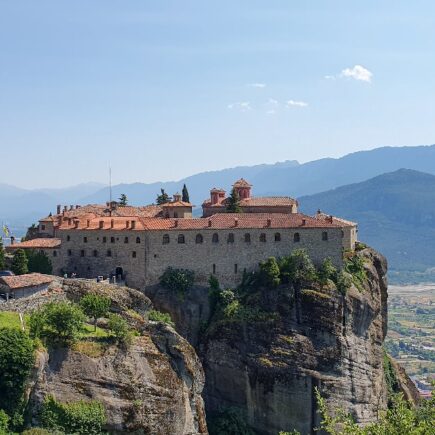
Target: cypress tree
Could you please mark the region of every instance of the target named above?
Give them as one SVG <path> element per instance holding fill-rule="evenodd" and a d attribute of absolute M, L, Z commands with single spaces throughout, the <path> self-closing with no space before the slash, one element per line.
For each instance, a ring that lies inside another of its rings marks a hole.
<path fill-rule="evenodd" d="M 5 269 L 6 266 L 5 261 L 5 253 L 3 245 L 3 240 L 1 236 L 0 239 L 0 270 Z"/>
<path fill-rule="evenodd" d="M 160 205 L 167 203 L 171 201 L 171 199 L 167 193 L 166 193 L 164 189 L 161 189 L 161 194 L 157 196 L 156 201 L 157 204 Z"/>
<path fill-rule="evenodd" d="M 182 201 L 185 202 L 190 202 L 188 190 L 186 186 L 186 184 L 183 185 L 182 194 Z"/>
<path fill-rule="evenodd" d="M 21 249 L 18 249 L 15 253 L 13 258 L 11 270 L 17 275 L 21 275 L 29 273 L 28 272 L 28 260 L 25 251 Z"/>
<path fill-rule="evenodd" d="M 236 190 L 233 188 L 231 192 L 230 196 L 228 199 L 227 208 L 226 206 L 226 211 L 230 213 L 239 213 L 242 211 L 240 205 L 240 199 L 238 195 Z"/>

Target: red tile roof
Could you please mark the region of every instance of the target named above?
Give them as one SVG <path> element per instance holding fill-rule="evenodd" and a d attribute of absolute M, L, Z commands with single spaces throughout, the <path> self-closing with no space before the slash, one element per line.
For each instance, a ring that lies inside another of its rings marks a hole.
<path fill-rule="evenodd" d="M 60 247 L 61 240 L 57 238 L 37 238 L 30 240 L 14 244 L 6 247 L 7 250 L 22 249 L 37 249 L 52 248 L 56 248 Z"/>
<path fill-rule="evenodd" d="M 251 187 L 253 186 L 249 183 L 243 178 L 242 178 L 238 180 L 233 184 L 233 187 Z"/>
<path fill-rule="evenodd" d="M 332 222 L 333 222 L 345 227 L 348 226 L 357 226 L 357 223 L 347 220 L 340 218 L 318 211 L 315 216 L 316 219 Z"/>
<path fill-rule="evenodd" d="M 6 285 L 9 289 L 14 290 L 22 288 L 32 287 L 45 284 L 49 284 L 55 280 L 52 276 L 35 273 L 30 274 L 21 275 L 13 276 L 8 276 L 0 277 L 0 284 Z"/>
<path fill-rule="evenodd" d="M 163 209 L 164 208 L 171 207 L 193 207 L 191 203 L 190 202 L 178 201 L 173 201 L 175 202 L 170 202 L 162 204 Z"/>
<path fill-rule="evenodd" d="M 342 225 L 316 219 L 312 217 L 299 213 L 290 214 L 278 213 L 219 213 L 207 218 L 177 219 L 143 219 L 143 223 L 146 230 L 168 230 L 213 229 L 222 229 L 241 228 L 250 229 L 273 228 L 340 228 Z"/>
<path fill-rule="evenodd" d="M 243 207 L 249 207 L 280 206 L 288 206 L 297 205 L 297 201 L 291 197 L 277 196 L 272 196 L 270 197 L 253 197 L 245 199 L 241 199 L 239 204 Z M 208 199 L 204 201 L 203 205 L 207 207 L 223 207 L 226 203 L 228 199 L 223 200 L 216 204 L 211 204 L 211 200 Z"/>

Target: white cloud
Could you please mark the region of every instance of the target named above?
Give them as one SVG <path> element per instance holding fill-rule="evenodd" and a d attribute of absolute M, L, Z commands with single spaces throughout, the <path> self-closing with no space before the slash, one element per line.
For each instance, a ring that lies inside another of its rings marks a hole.
<path fill-rule="evenodd" d="M 360 65 L 355 65 L 355 66 L 351 68 L 347 68 L 343 69 L 339 77 L 343 77 L 352 78 L 356 80 L 362 81 L 370 83 L 373 76 L 372 72 Z"/>
<path fill-rule="evenodd" d="M 262 83 L 251 83 L 246 85 L 249 87 L 258 88 L 265 88 L 266 86 L 266 84 Z"/>
<path fill-rule="evenodd" d="M 279 104 L 280 103 L 276 100 L 272 98 L 269 98 L 268 102 L 267 104 L 271 106 L 277 107 Z"/>
<path fill-rule="evenodd" d="M 251 106 L 250 102 L 238 102 L 234 103 L 228 104 L 227 108 L 231 110 L 238 110 L 242 112 L 246 112 L 252 110 L 252 106 Z"/>
<path fill-rule="evenodd" d="M 332 75 L 325 75 L 324 78 L 328 80 L 335 80 L 336 78 L 336 76 Z"/>
<path fill-rule="evenodd" d="M 308 105 L 309 104 L 303 101 L 288 100 L 286 104 L 286 107 L 307 107 Z"/>

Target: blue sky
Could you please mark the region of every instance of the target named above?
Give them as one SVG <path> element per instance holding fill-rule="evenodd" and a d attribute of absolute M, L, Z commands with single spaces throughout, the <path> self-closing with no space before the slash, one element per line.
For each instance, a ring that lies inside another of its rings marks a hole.
<path fill-rule="evenodd" d="M 87 181 L 106 181 L 110 161 L 114 182 L 145 182 L 176 179 L 196 172 L 233 166 L 296 159 L 302 162 L 328 156 L 337 157 L 353 151 L 387 145 L 393 146 L 431 144 L 435 141 L 435 3 L 431 1 L 254 1 L 234 1 L 52 0 L 0 0 L 0 146 L 2 157 L 0 181 L 25 187 L 65 186 Z"/>

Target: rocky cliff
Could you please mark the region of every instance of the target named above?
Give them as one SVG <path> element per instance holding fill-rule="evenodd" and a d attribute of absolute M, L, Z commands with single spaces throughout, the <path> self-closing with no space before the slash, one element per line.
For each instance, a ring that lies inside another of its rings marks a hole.
<path fill-rule="evenodd" d="M 383 343 L 387 328 L 387 261 L 379 254 L 368 248 L 357 253 L 364 263 L 364 278 L 358 286 L 352 285 L 345 295 L 341 294 L 331 281 L 327 286 L 309 285 L 304 288 L 296 288 L 291 284 L 258 290 L 244 298 L 244 315 L 231 316 L 211 322 L 195 343 L 203 363 L 206 377 L 204 396 L 208 415 L 229 407 L 239 407 L 245 414 L 249 425 L 259 433 L 275 435 L 281 430 L 297 429 L 304 434 L 311 433 L 319 423 L 315 395 L 316 386 L 326 399 L 331 410 L 339 407 L 349 412 L 362 424 L 376 420 L 379 411 L 387 407 L 387 393 L 383 365 Z M 188 326 L 201 325 L 202 331 L 209 312 L 205 302 L 207 290 L 203 290 L 202 296 L 197 303 L 188 296 L 183 300 L 162 290 L 154 289 L 150 295 L 156 303 L 172 313 L 186 336 L 197 340 L 198 331 L 192 331 Z"/>
<path fill-rule="evenodd" d="M 152 305 L 148 298 L 136 290 L 78 280 L 59 280 L 52 289 L 52 294 L 42 298 L 36 298 L 16 302 L 20 310 L 29 309 L 53 299 L 67 298 L 75 301 L 87 293 L 95 293 L 110 297 L 112 302 L 111 310 L 121 313 L 139 333 L 131 345 L 127 346 L 92 341 L 80 341 L 68 348 L 58 347 L 38 352 L 36 366 L 28 388 L 29 405 L 27 411 L 33 426 L 39 426 L 39 411 L 44 400 L 49 394 L 61 402 L 75 402 L 81 400 L 97 400 L 103 404 L 107 415 L 106 429 L 111 433 L 166 434 L 207 434 L 203 401 L 201 394 L 204 382 L 204 374 L 199 360 L 192 346 L 170 327 L 162 323 L 148 322 L 142 318 Z"/>

